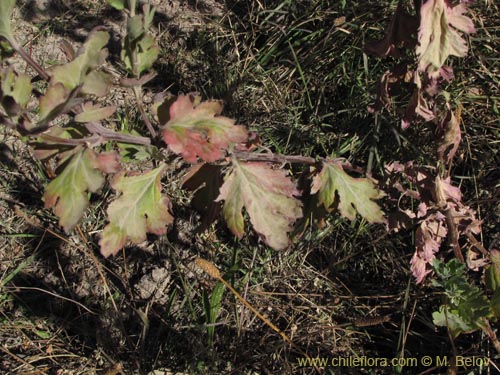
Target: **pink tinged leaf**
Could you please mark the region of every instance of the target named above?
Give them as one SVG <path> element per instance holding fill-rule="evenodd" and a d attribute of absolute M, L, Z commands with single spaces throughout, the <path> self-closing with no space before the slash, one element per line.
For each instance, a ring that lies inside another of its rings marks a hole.
<path fill-rule="evenodd" d="M 124 246 L 128 240 L 135 244 L 145 241 L 147 233 L 161 235 L 167 232 L 167 226 L 173 222 L 173 218 L 169 211 L 170 205 L 169 199 L 161 195 L 161 175 L 167 166 L 163 165 L 155 169 L 139 175 L 127 176 L 122 172 L 115 176 L 111 185 L 113 189 L 121 194 L 118 198 L 110 204 L 107 211 L 109 223 L 104 229 L 100 242 L 101 254 L 105 257 L 115 254 Z"/>
<path fill-rule="evenodd" d="M 481 230 L 482 221 L 477 219 L 476 213 L 472 208 L 458 204 L 453 206 L 452 207 L 451 215 L 452 213 L 453 222 L 457 227 L 458 233 L 465 233 L 470 232 L 476 234 L 480 234 Z"/>
<path fill-rule="evenodd" d="M 104 119 L 112 115 L 116 110 L 115 106 L 106 107 L 102 108 L 99 104 L 93 105 L 93 102 L 88 102 L 83 105 L 83 111 L 75 116 L 75 121 L 83 123 L 90 122 L 99 121 Z"/>
<path fill-rule="evenodd" d="M 402 0 L 399 0 L 397 7 L 385 36 L 382 40 L 374 42 L 367 43 L 364 49 L 365 52 L 379 57 L 385 57 L 389 55 L 395 57 L 401 57 L 402 54 L 398 48 L 400 46 L 409 48 L 413 48 L 416 43 L 414 36 L 417 32 L 418 24 L 417 18 L 408 14 L 402 7 Z"/>
<path fill-rule="evenodd" d="M 233 159 L 233 165 L 231 170 L 220 190 L 220 194 L 216 201 L 224 200 L 223 214 L 229 228 L 237 237 L 241 238 L 245 232 L 244 225 L 243 208 L 245 208 L 254 229 L 263 239 L 265 243 L 274 249 L 279 250 L 286 248 L 289 244 L 288 233 L 293 229 L 292 224 L 302 216 L 300 201 L 293 197 L 299 194 L 294 184 L 286 175 L 286 171 L 273 169 L 266 163 L 250 162 L 246 163 Z"/>
<path fill-rule="evenodd" d="M 120 157 L 114 150 L 109 152 L 103 152 L 97 155 L 96 162 L 96 167 L 106 174 L 116 173 L 120 171 L 121 169 Z"/>
<path fill-rule="evenodd" d="M 468 249 L 466 255 L 466 263 L 468 268 L 472 270 L 477 272 L 484 268 L 489 262 L 488 263 L 488 258 L 482 257 L 476 252 L 471 249 Z"/>
<path fill-rule="evenodd" d="M 385 223 L 384 215 L 381 209 L 373 200 L 381 198 L 384 194 L 376 188 L 372 180 L 365 178 L 354 178 L 345 173 L 341 166 L 333 162 L 323 162 L 323 167 L 320 173 L 313 178 L 311 190 L 311 194 L 319 193 L 319 201 L 327 210 L 331 210 L 338 194 L 338 207 L 341 215 L 351 220 L 354 220 L 357 212 L 370 223 Z"/>
<path fill-rule="evenodd" d="M 221 101 L 210 101 L 199 103 L 199 98 L 192 95 L 186 96 L 181 95 L 170 107 L 170 118 L 163 131 L 164 140 L 173 152 L 181 155 L 188 162 L 195 163 L 198 157 L 207 162 L 213 162 L 225 158 L 225 151 L 235 144 L 245 142 L 248 137 L 247 131 L 243 126 L 234 125 L 234 120 L 219 115 L 222 109 Z"/>
<path fill-rule="evenodd" d="M 419 45 L 416 50 L 419 60 L 419 70 L 425 72 L 428 68 L 431 75 L 438 75 L 440 69 L 450 55 L 461 57 L 466 56 L 468 48 L 466 42 L 459 32 L 469 34 L 475 31 L 472 20 L 468 17 L 463 15 L 467 9 L 465 4 L 462 3 L 454 6 L 447 0 L 427 0 L 421 7 L 421 20 L 418 37 Z"/>
<path fill-rule="evenodd" d="M 443 179 L 437 175 L 435 182 L 435 200 L 441 207 L 445 206 L 449 202 L 453 203 L 455 204 L 461 202 L 462 196 L 461 198 L 461 193 L 460 188 L 456 187 L 452 185 L 450 177 Z"/>
<path fill-rule="evenodd" d="M 417 283 L 421 283 L 424 279 L 426 275 L 430 272 L 435 256 L 447 234 L 446 221 L 445 217 L 442 214 L 438 213 L 429 216 L 422 222 L 416 232 L 416 251 L 410 263 L 412 271 Z"/>
<path fill-rule="evenodd" d="M 421 283 L 425 278 L 425 277 L 432 271 L 425 266 L 427 266 L 427 262 L 423 259 L 419 257 L 417 252 L 415 252 L 410 262 L 411 268 L 411 270 L 416 280 L 417 284 Z"/>
<path fill-rule="evenodd" d="M 438 158 L 445 163 L 448 164 L 452 161 L 458 149 L 461 140 L 460 119 L 459 121 L 460 116 L 457 118 L 451 110 L 448 110 L 447 114 L 441 123 L 438 136 L 439 140 L 437 152 Z"/>
<path fill-rule="evenodd" d="M 418 205 L 417 214 L 417 218 L 421 218 L 425 217 L 427 213 L 429 208 L 425 202 L 420 202 Z"/>
<path fill-rule="evenodd" d="M 59 175 L 52 181 L 48 185 L 43 196 L 45 204 L 45 208 L 53 208 L 54 214 L 59 217 L 59 222 L 66 232 L 71 231 L 81 218 L 89 203 L 87 192 L 96 192 L 104 183 L 104 178 L 100 171 L 95 168 L 96 157 L 95 152 L 88 150 L 81 150 L 72 157 Z"/>

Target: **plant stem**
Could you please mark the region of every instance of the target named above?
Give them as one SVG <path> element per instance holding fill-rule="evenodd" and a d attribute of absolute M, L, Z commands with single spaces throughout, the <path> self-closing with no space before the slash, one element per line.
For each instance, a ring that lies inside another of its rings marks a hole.
<path fill-rule="evenodd" d="M 342 165 L 343 168 L 354 172 L 361 173 L 366 172 L 360 167 L 355 167 L 353 166 L 342 158 L 333 159 L 323 158 L 315 158 L 298 155 L 286 155 L 270 153 L 258 153 L 234 150 L 233 155 L 240 160 L 245 161 L 251 161 L 264 162 L 279 163 L 283 164 L 287 163 L 292 164 L 300 164 L 315 165 L 325 161 L 332 161 L 337 162 Z"/>
<path fill-rule="evenodd" d="M 151 138 L 125 134 L 121 134 L 105 128 L 97 122 L 91 122 L 93 123 L 88 123 L 84 126 L 93 134 L 91 136 L 77 139 L 68 139 L 50 135 L 48 134 L 43 134 L 39 137 L 45 141 L 55 144 L 59 144 L 73 146 L 83 144 L 89 144 L 94 145 L 109 141 L 114 141 L 122 143 L 134 144 L 147 146 L 151 144 Z"/>
<path fill-rule="evenodd" d="M 17 41 L 13 39 L 9 39 L 9 42 L 14 50 L 19 53 L 24 60 L 46 81 L 50 81 L 50 76 L 32 57 L 28 54 L 24 50 L 17 42 Z"/>
<path fill-rule="evenodd" d="M 142 118 L 148 130 L 154 139 L 155 138 L 157 134 L 149 119 L 145 111 L 141 96 L 140 97 L 141 91 L 141 87 L 133 86 L 133 90 L 139 110 Z"/>

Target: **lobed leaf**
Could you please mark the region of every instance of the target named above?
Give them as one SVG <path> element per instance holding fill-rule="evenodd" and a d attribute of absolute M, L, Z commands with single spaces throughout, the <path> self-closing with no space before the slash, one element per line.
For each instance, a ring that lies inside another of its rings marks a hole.
<path fill-rule="evenodd" d="M 108 32 L 102 31 L 95 31 L 90 34 L 87 40 L 78 52 L 77 57 L 72 61 L 66 64 L 55 67 L 52 72 L 51 84 L 60 83 L 64 85 L 67 89 L 72 90 L 84 82 L 85 78 L 91 69 L 95 68 L 102 64 L 107 55 L 107 51 L 102 49 L 108 42 L 110 37 Z"/>
<path fill-rule="evenodd" d="M 410 262 L 412 271 L 417 283 L 421 283 L 432 270 L 427 266 L 431 266 L 436 258 L 435 255 L 438 251 L 443 241 L 446 237 L 448 231 L 445 218 L 440 212 L 428 216 L 420 225 L 415 234 L 416 250 Z"/>
<path fill-rule="evenodd" d="M 441 306 L 439 310 L 433 313 L 433 320 L 435 325 L 448 327 L 452 333 L 453 337 L 457 337 L 460 333 L 465 333 L 485 328 L 485 322 L 484 318 L 490 318 L 494 312 L 491 305 L 482 290 L 468 281 L 466 275 L 465 265 L 454 258 L 445 264 L 437 259 L 432 263 L 437 276 L 432 282 L 433 286 L 444 288 L 444 293 L 447 298 L 446 304 Z"/>
<path fill-rule="evenodd" d="M 48 185 L 43 196 L 43 200 L 45 203 L 45 208 L 53 208 L 54 213 L 59 219 L 59 223 L 67 233 L 73 229 L 82 217 L 89 203 L 87 192 L 96 192 L 103 185 L 105 180 L 101 172 L 97 169 L 96 160 L 96 155 L 92 150 L 86 149 L 81 149 L 73 155 L 61 173 L 52 181 Z"/>
<path fill-rule="evenodd" d="M 421 20 L 418 37 L 419 44 L 416 50 L 419 60 L 419 70 L 422 71 L 429 69 L 430 73 L 437 73 L 444 64 L 449 55 L 460 57 L 466 56 L 468 48 L 466 42 L 462 37 L 460 32 L 467 34 L 473 33 L 475 30 L 472 20 L 468 17 L 463 15 L 467 9 L 465 2 L 461 2 L 456 5 L 452 5 L 450 1 L 444 0 L 427 0 L 421 7 Z"/>
<path fill-rule="evenodd" d="M 155 40 L 151 35 L 145 35 L 137 44 L 138 51 L 137 58 L 138 70 L 139 74 L 151 68 L 158 57 L 160 52 L 160 49 Z"/>
<path fill-rule="evenodd" d="M 110 204 L 107 211 L 109 223 L 104 229 L 100 242 L 101 254 L 105 257 L 115 254 L 126 245 L 127 239 L 136 244 L 146 240 L 146 233 L 153 233 L 159 235 L 166 233 L 167 226 L 173 222 L 173 218 L 169 211 L 170 201 L 161 194 L 160 178 L 166 166 L 164 165 L 142 174 L 127 177 L 124 172 L 119 173 L 114 179 L 111 185 L 113 189 L 121 194 L 118 198 Z"/>
<path fill-rule="evenodd" d="M 221 101 L 207 101 L 200 103 L 200 98 L 193 95 L 186 96 L 182 95 L 170 106 L 169 113 L 170 117 L 163 130 L 163 138 L 173 152 L 180 154 L 188 162 L 195 163 L 198 157 L 207 162 L 213 162 L 221 159 L 225 156 L 224 151 L 228 150 L 233 144 L 245 142 L 248 137 L 247 130 L 242 126 L 234 125 L 234 120 L 221 116 L 222 105 Z"/>
<path fill-rule="evenodd" d="M 357 212 L 370 223 L 381 223 L 385 222 L 384 214 L 380 208 L 373 200 L 381 198 L 384 194 L 376 188 L 372 180 L 365 178 L 354 178 L 348 175 L 338 163 L 328 161 L 323 163 L 323 167 L 319 174 L 314 177 L 311 188 L 311 194 L 318 193 L 319 203 L 323 205 L 325 209 L 330 211 L 337 200 L 338 193 L 338 207 L 341 215 L 353 221 Z"/>
<path fill-rule="evenodd" d="M 233 159 L 231 170 L 220 190 L 220 194 L 216 201 L 224 200 L 223 213 L 228 226 L 237 237 L 241 238 L 245 231 L 242 211 L 244 207 L 248 215 L 251 223 L 256 232 L 263 237 L 266 244 L 277 250 L 286 248 L 289 243 L 288 234 L 292 229 L 293 222 L 302 216 L 301 209 L 301 203 L 293 196 L 299 194 L 294 184 L 286 175 L 286 171 L 273 169 L 266 163 L 251 162 L 246 163 Z"/>

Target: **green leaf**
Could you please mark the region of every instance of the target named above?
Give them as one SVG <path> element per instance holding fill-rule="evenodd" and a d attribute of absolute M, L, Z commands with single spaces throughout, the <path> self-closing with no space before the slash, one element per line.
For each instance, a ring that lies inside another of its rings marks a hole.
<path fill-rule="evenodd" d="M 58 82 L 63 84 L 67 88 L 72 90 L 84 82 L 85 77 L 89 72 L 89 70 L 94 69 L 104 63 L 107 53 L 103 48 L 108 42 L 110 37 L 108 32 L 102 31 L 98 31 L 90 34 L 87 40 L 78 52 L 78 56 L 72 61 L 66 64 L 55 67 L 52 72 L 51 84 Z"/>
<path fill-rule="evenodd" d="M 1 71 L 0 74 L 1 88 L 0 95 L 4 97 L 8 96 L 12 97 L 17 104 L 23 109 L 25 109 L 30 99 L 32 88 L 31 80 L 29 76 L 25 74 L 17 74 L 13 68 L 8 68 Z"/>
<path fill-rule="evenodd" d="M 345 173 L 341 165 L 334 162 L 323 162 L 323 167 L 320 173 L 314 177 L 311 188 L 311 194 L 318 194 L 319 201 L 327 210 L 331 210 L 338 194 L 338 207 L 341 215 L 353 221 L 357 212 L 370 223 L 381 223 L 386 222 L 381 208 L 372 200 L 381 198 L 384 194 L 375 188 L 374 183 L 369 178 L 354 178 Z"/>
<path fill-rule="evenodd" d="M 495 291 L 500 290 L 500 251 L 494 249 L 490 251 L 489 256 L 492 264 L 488 266 L 485 271 L 485 281 L 486 285 L 490 290 Z"/>
<path fill-rule="evenodd" d="M 443 288 L 447 299 L 447 303 L 440 307 L 439 311 L 433 313 L 434 324 L 441 326 L 448 326 L 455 337 L 462 333 L 484 328 L 485 323 L 484 318 L 488 318 L 493 314 L 490 304 L 481 289 L 474 285 L 470 284 L 466 277 L 466 272 L 465 265 L 460 262 L 455 258 L 446 263 L 444 263 L 436 259 L 433 264 L 437 277 L 432 283 L 435 286 Z"/>
<path fill-rule="evenodd" d="M 107 73 L 101 71 L 97 71 L 93 70 L 85 77 L 83 81 L 83 85 L 81 89 L 81 94 L 94 95 L 100 97 L 105 96 L 109 91 L 112 82 L 111 75 Z"/>
<path fill-rule="evenodd" d="M 43 198 L 45 204 L 45 208 L 52 208 L 56 216 L 58 216 L 60 225 L 68 232 L 72 230 L 83 216 L 85 210 L 89 204 L 89 200 L 87 192 L 96 192 L 104 183 L 104 178 L 101 172 L 97 169 L 96 162 L 96 156 L 94 151 L 81 149 L 70 160 L 59 175 L 47 185 Z"/>
<path fill-rule="evenodd" d="M 111 185 L 113 189 L 122 194 L 110 204 L 107 211 L 109 223 L 105 228 L 100 241 L 101 252 L 104 257 L 114 255 L 125 246 L 127 239 L 136 244 L 146 240 L 146 233 L 153 233 L 159 235 L 166 233 L 167 226 L 173 222 L 173 218 L 169 211 L 170 202 L 167 198 L 161 195 L 160 178 L 167 166 L 163 165 L 155 169 L 139 175 L 127 176 L 122 172 L 115 177 Z"/>
<path fill-rule="evenodd" d="M 288 234 L 292 229 L 293 222 L 302 216 L 300 201 L 293 197 L 299 194 L 294 183 L 287 177 L 285 171 L 271 168 L 268 163 L 243 163 L 233 158 L 232 169 L 220 190 L 220 194 L 216 201 L 224 200 L 223 213 L 228 226 L 237 237 L 241 238 L 245 231 L 242 210 L 244 206 L 255 230 L 269 246 L 277 250 L 286 248 L 289 243 Z"/>
<path fill-rule="evenodd" d="M 139 42 L 137 45 L 138 53 L 137 52 L 138 66 L 139 74 L 151 68 L 157 59 L 159 55 L 160 49 L 155 40 L 151 35 L 145 35 Z"/>
<path fill-rule="evenodd" d="M 220 282 L 217 282 L 209 298 L 205 292 L 203 301 L 204 303 L 207 327 L 208 345 L 212 347 L 215 331 L 215 325 L 220 310 L 222 298 L 224 294 L 225 288 L 224 284 Z"/>
<path fill-rule="evenodd" d="M 0 36 L 4 37 L 9 41 L 14 39 L 12 32 L 11 24 L 10 19 L 12 12 L 16 4 L 16 0 L 0 0 Z"/>
<path fill-rule="evenodd" d="M 497 289 L 491 298 L 490 303 L 491 308 L 495 316 L 498 318 L 500 317 L 500 289 Z"/>
<path fill-rule="evenodd" d="M 127 5 L 127 0 L 107 0 L 107 3 L 114 8 L 118 10 L 123 10 Z"/>
<path fill-rule="evenodd" d="M 133 42 L 144 34 L 145 30 L 144 31 L 143 16 L 141 15 L 136 15 L 136 16 L 129 18 L 127 24 L 127 37 L 131 43 L 132 42 Z"/>
<path fill-rule="evenodd" d="M 480 328 L 477 324 L 465 321 L 459 314 L 457 310 L 451 310 L 442 304 L 439 309 L 439 310 L 432 313 L 433 322 L 436 326 L 447 327 L 449 328 L 454 338 L 458 336 L 461 333 L 469 333 L 474 331 Z"/>
<path fill-rule="evenodd" d="M 116 110 L 115 106 L 106 107 L 102 108 L 98 104 L 94 106 L 90 101 L 84 104 L 82 112 L 75 116 L 75 121 L 84 123 L 87 122 L 99 121 L 104 119 L 112 115 Z"/>
<path fill-rule="evenodd" d="M 222 110 L 222 103 L 218 101 L 206 101 L 199 104 L 200 98 L 194 95 L 185 96 L 181 95 L 170 107 L 169 112 L 170 117 L 163 131 L 164 140 L 172 151 L 182 156 L 187 162 L 195 163 L 198 157 L 208 162 L 212 162 L 222 159 L 225 155 L 224 150 L 228 150 L 232 144 L 245 142 L 248 137 L 245 127 L 234 125 L 234 120 L 219 115 Z"/>
<path fill-rule="evenodd" d="M 49 86 L 44 96 L 40 98 L 39 103 L 39 111 L 40 121 L 47 118 L 51 113 L 55 109 L 60 105 L 66 102 L 69 95 L 69 91 L 62 83 L 58 83 Z"/>
<path fill-rule="evenodd" d="M 150 158 L 153 153 L 159 152 L 155 146 L 147 145 L 149 146 L 133 144 L 125 143 L 117 143 L 118 149 L 119 147 L 119 152 L 124 161 L 129 162 L 139 162 Z M 118 133 L 129 135 L 140 136 L 142 135 L 135 130 L 129 131 L 121 131 Z"/>
<path fill-rule="evenodd" d="M 156 7 L 151 7 L 149 3 L 147 3 L 143 5 L 144 23 L 144 29 L 148 31 L 154 19 L 154 15 L 156 11 Z"/>
<path fill-rule="evenodd" d="M 160 50 L 159 46 L 156 43 L 154 38 L 150 34 L 145 34 L 136 42 L 132 43 L 127 40 L 121 53 L 121 58 L 129 72 L 134 75 L 140 76 L 141 73 L 151 68 L 158 57 Z M 136 51 L 137 67 L 137 73 L 134 69 L 134 50 Z"/>
<path fill-rule="evenodd" d="M 40 330 L 36 329 L 33 329 L 33 333 L 34 333 L 40 338 L 46 340 L 50 339 L 51 335 L 50 332 Z"/>

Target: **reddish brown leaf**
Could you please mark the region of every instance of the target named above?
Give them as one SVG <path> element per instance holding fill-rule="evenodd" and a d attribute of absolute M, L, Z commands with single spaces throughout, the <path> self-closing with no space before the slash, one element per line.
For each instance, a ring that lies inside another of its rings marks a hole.
<path fill-rule="evenodd" d="M 440 126 L 438 135 L 439 141 L 437 152 L 439 160 L 440 160 L 447 164 L 451 162 L 457 151 L 461 140 L 460 119 L 460 107 L 457 112 L 459 116 L 455 116 L 451 110 L 448 110 L 447 113 Z"/>
<path fill-rule="evenodd" d="M 399 0 L 397 7 L 390 24 L 383 39 L 379 41 L 367 43 L 364 49 L 366 53 L 381 57 L 391 56 L 396 57 L 400 57 L 402 54 L 398 47 L 413 48 L 416 44 L 416 37 L 418 25 L 418 21 L 417 17 L 409 15 L 402 7 L 402 0 Z"/>
<path fill-rule="evenodd" d="M 215 202 L 220 193 L 220 188 L 223 184 L 222 171 L 223 167 L 218 165 L 208 164 L 204 163 L 193 166 L 184 178 L 183 184 L 183 188 L 187 189 L 194 192 L 191 204 L 194 208 L 202 213 L 202 223 L 199 229 L 201 231 L 205 230 L 219 215 L 221 210 L 221 202 Z"/>

